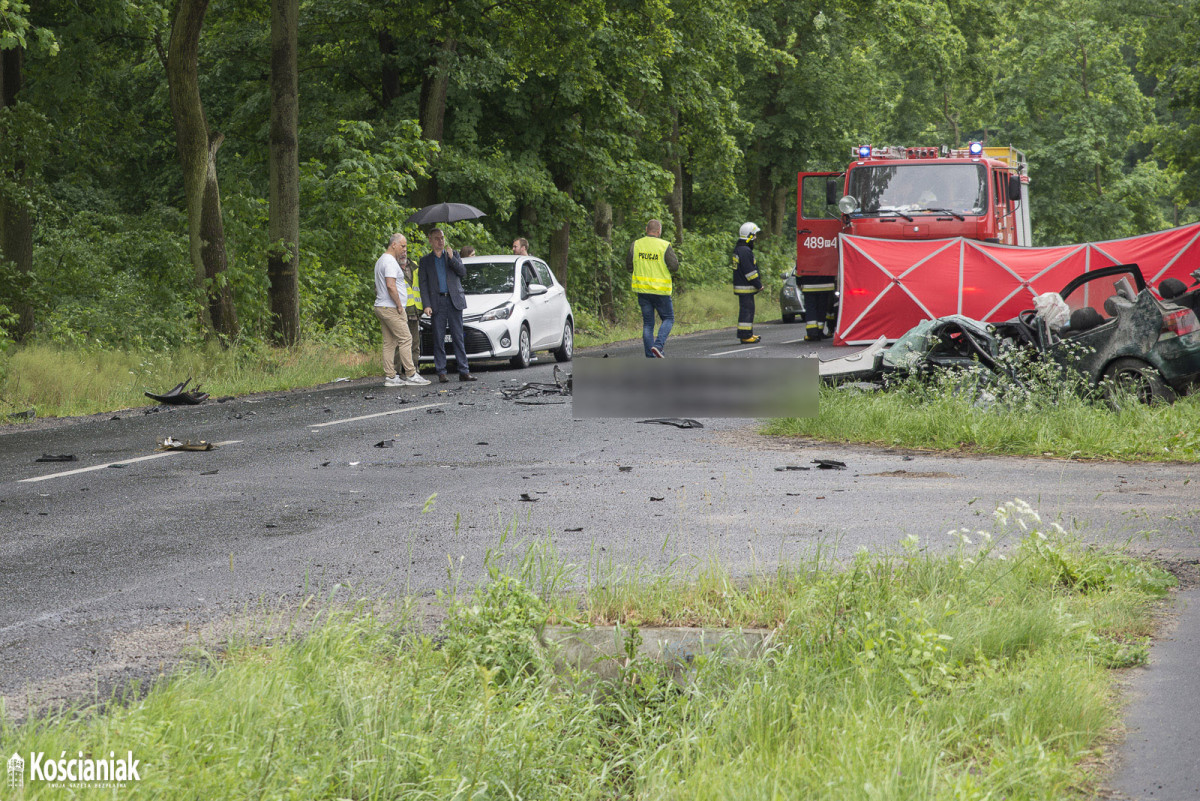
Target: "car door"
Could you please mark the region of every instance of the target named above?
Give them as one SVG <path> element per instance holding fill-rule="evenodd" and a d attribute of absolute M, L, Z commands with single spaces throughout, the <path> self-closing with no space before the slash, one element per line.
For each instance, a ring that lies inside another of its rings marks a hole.
<path fill-rule="evenodd" d="M 834 276 L 838 274 L 839 241 L 838 236 L 845 227 L 836 206 L 836 198 L 831 205 L 828 188 L 832 181 L 836 187 L 839 173 L 798 173 L 797 214 L 797 237 L 796 276 Z"/>
<path fill-rule="evenodd" d="M 547 265 L 539 260 L 534 259 L 530 262 L 536 274 L 536 283 L 547 288 L 546 294 L 531 296 L 528 300 L 530 307 L 529 317 L 532 346 L 537 349 L 558 345 L 560 341 L 564 316 L 561 311 L 565 297 L 565 290 L 554 278 Z"/>

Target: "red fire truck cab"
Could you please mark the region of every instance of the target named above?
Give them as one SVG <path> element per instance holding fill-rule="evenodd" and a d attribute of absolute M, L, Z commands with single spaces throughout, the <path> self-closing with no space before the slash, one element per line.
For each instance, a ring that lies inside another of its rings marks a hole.
<path fill-rule="evenodd" d="M 1031 245 L 1027 165 L 1024 154 L 1012 147 L 985 147 L 975 141 L 963 149 L 928 147 L 859 147 L 854 150 L 854 159 L 842 173 L 802 173 L 798 175 L 796 271 L 798 275 L 837 275 L 838 233 L 889 239 L 940 239 L 960 236 L 981 241 L 1022 246 Z"/>

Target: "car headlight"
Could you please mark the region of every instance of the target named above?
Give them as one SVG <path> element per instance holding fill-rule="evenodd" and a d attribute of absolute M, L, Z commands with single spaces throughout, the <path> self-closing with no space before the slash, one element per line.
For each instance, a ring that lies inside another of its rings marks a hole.
<path fill-rule="evenodd" d="M 504 320 L 509 318 L 515 305 L 509 301 L 484 313 L 481 317 L 480 321 Z"/>
<path fill-rule="evenodd" d="M 793 298 L 796 296 L 796 291 L 795 287 L 789 286 L 785 286 L 783 289 L 783 293 L 786 297 Z"/>

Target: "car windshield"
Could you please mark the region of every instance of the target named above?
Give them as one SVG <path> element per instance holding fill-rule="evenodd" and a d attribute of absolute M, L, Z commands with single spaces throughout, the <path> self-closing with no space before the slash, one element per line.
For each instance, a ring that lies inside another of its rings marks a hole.
<path fill-rule="evenodd" d="M 465 265 L 466 273 L 462 283 L 464 293 L 485 295 L 496 294 L 512 294 L 514 287 L 514 265 L 510 262 L 484 262 Z"/>
<path fill-rule="evenodd" d="M 882 166 L 863 166 L 852 169 L 849 179 L 849 194 L 858 200 L 857 214 L 881 214 L 896 212 L 911 214 L 952 212 L 966 214 L 982 214 L 986 210 L 987 196 L 987 174 L 984 165 L 963 164 L 921 163 L 917 162 Z"/>

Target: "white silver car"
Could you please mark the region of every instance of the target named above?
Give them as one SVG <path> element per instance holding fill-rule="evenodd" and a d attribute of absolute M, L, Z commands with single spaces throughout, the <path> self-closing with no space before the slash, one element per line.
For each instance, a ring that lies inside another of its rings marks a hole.
<path fill-rule="evenodd" d="M 551 351 L 559 363 L 572 360 L 574 346 L 572 310 L 564 289 L 543 261 L 529 256 L 499 255 L 495 256 L 474 256 L 463 259 L 466 275 L 462 282 L 467 305 L 463 313 L 465 348 L 469 361 L 509 358 L 515 367 L 528 367 L 535 351 Z M 421 362 L 433 361 L 433 334 L 430 318 L 421 317 Z M 445 348 L 448 361 L 455 358 L 447 331 Z"/>

